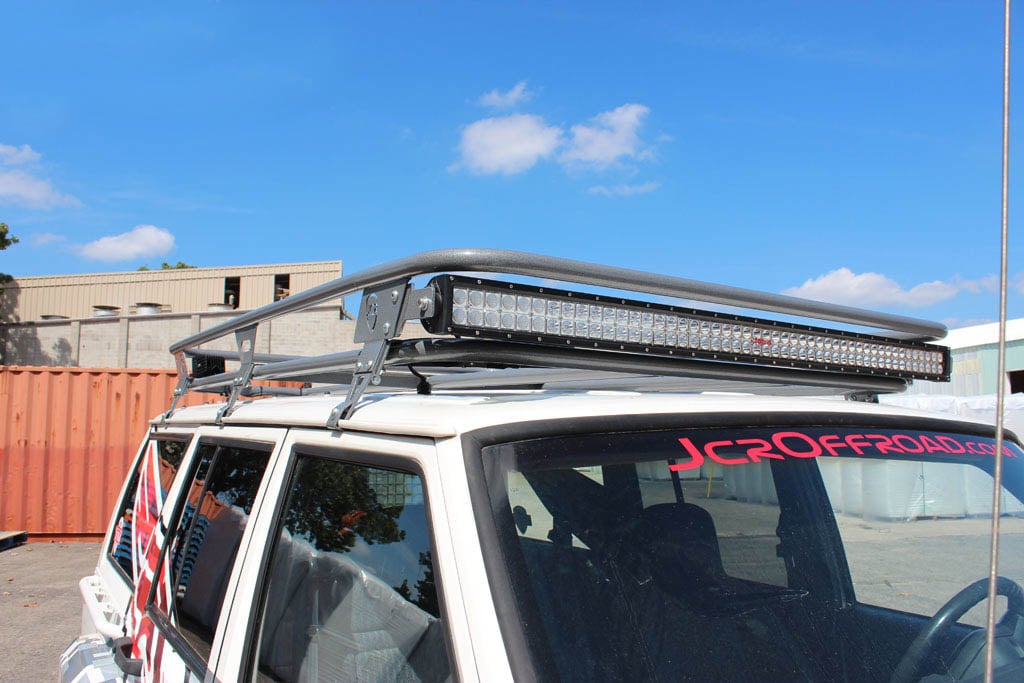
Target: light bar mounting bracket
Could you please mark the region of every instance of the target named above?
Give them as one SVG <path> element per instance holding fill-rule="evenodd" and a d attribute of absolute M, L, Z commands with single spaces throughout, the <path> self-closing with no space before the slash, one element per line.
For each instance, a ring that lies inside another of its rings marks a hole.
<path fill-rule="evenodd" d="M 364 289 L 354 335 L 354 341 L 363 344 L 356 359 L 351 386 L 344 401 L 333 409 L 328 417 L 327 428 L 338 429 L 340 421 L 346 419 L 369 385 L 380 385 L 382 369 L 389 350 L 390 341 L 400 335 L 406 318 L 405 314 L 406 300 L 416 302 L 415 297 L 410 297 L 413 288 L 407 278 Z M 427 306 L 416 303 L 417 316 Z"/>

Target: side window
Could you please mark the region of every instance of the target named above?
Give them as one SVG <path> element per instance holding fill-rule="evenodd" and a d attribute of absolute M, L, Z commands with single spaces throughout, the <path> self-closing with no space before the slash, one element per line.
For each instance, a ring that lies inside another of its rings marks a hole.
<path fill-rule="evenodd" d="M 346 463 L 322 457 L 299 455 L 291 480 L 263 588 L 254 679 L 279 681 L 366 680 L 447 681 L 450 669 L 445 647 L 433 566 L 422 480 L 417 474 Z"/>
<path fill-rule="evenodd" d="M 151 536 L 165 499 L 189 443 L 188 439 L 161 439 L 151 438 L 146 445 L 122 501 L 108 554 L 127 579 L 134 584 L 135 576 L 133 569 L 133 546 L 137 565 L 146 552 L 146 546 Z"/>
<path fill-rule="evenodd" d="M 169 563 L 169 571 L 160 572 L 170 589 L 156 590 L 154 606 L 169 616 L 171 622 L 204 661 L 208 658 L 232 566 L 260 483 L 268 463 L 271 448 L 204 444 L 198 446 L 190 484 L 165 562 Z"/>
<path fill-rule="evenodd" d="M 788 578 L 784 559 L 777 553 L 780 512 L 771 471 L 767 464 L 749 466 L 744 474 L 754 477 L 763 488 L 756 490 L 731 472 L 704 480 L 673 478 L 666 459 L 623 466 L 592 466 L 571 468 L 560 475 L 561 479 L 546 493 L 531 486 L 529 475 L 513 471 L 507 476 L 508 502 L 524 553 L 530 555 L 551 553 L 551 544 L 590 549 L 575 532 L 567 514 L 554 514 L 556 504 L 584 505 L 589 500 L 600 500 L 602 511 L 614 510 L 620 517 L 618 521 L 633 519 L 635 528 L 625 534 L 620 549 L 640 553 L 652 538 L 683 538 L 708 549 L 707 560 L 729 577 L 776 586 L 787 586 Z M 636 533 L 642 527 L 647 533 Z M 569 500 L 575 495 L 579 502 Z"/>
<path fill-rule="evenodd" d="M 988 574 L 992 504 L 993 477 L 975 465 L 946 462 L 914 461 L 904 458 L 899 461 L 839 458 L 820 463 L 841 535 L 858 603 L 916 614 L 932 615 L 959 590 Z M 999 573 L 1019 583 L 1024 581 L 1024 505 L 1004 487 L 1001 504 Z M 987 602 L 983 600 L 957 621 L 979 627 L 986 624 Z M 1005 598 L 999 597 L 998 614 L 1005 610 Z"/>

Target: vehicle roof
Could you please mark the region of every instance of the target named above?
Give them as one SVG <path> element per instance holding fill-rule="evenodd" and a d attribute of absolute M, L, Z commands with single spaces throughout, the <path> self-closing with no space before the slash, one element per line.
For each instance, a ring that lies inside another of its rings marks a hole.
<path fill-rule="evenodd" d="M 439 438 L 450 437 L 482 428 L 508 424 L 572 418 L 627 415 L 700 414 L 826 413 L 870 416 L 896 416 L 950 420 L 948 416 L 912 409 L 827 398 L 796 398 L 738 394 L 601 391 L 507 390 L 440 392 L 425 396 L 413 392 L 367 394 L 350 418 L 341 422 L 338 427 L 347 430 Z M 223 423 L 291 427 L 325 427 L 331 412 L 344 398 L 342 394 L 296 397 L 273 397 L 240 402 L 234 412 L 224 418 Z M 165 422 L 170 425 L 214 424 L 220 404 L 208 404 L 179 409 Z M 952 418 L 968 424 L 985 424 L 977 420 Z"/>

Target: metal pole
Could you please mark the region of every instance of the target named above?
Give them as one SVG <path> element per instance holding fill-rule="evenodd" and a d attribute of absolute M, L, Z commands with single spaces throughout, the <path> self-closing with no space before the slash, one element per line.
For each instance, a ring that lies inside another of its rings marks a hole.
<path fill-rule="evenodd" d="M 1004 51 L 1002 163 L 1001 248 L 999 311 L 999 335 L 997 373 L 996 434 L 996 452 L 994 460 L 991 532 L 989 566 L 989 578 L 985 667 L 985 682 L 989 683 L 993 681 L 998 565 L 1002 480 L 1004 408 L 1005 396 L 1005 352 L 1006 330 L 1008 239 L 1009 126 L 1010 82 L 1010 52 L 1011 0 L 1004 0 Z"/>

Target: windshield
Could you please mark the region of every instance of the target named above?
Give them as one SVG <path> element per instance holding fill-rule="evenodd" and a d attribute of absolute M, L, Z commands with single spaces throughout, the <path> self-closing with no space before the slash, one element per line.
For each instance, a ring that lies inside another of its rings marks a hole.
<path fill-rule="evenodd" d="M 481 454 L 490 503 L 516 616 L 534 672 L 544 680 L 693 680 L 888 681 L 913 640 L 939 608 L 964 587 L 987 576 L 994 440 L 946 432 L 861 428 L 779 428 L 687 429 L 545 438 L 486 446 Z M 1024 582 L 1024 455 L 1016 445 L 1006 444 L 1000 574 Z M 947 671 L 966 637 L 984 622 L 984 601 L 934 638 L 916 666 L 919 675 Z"/>

